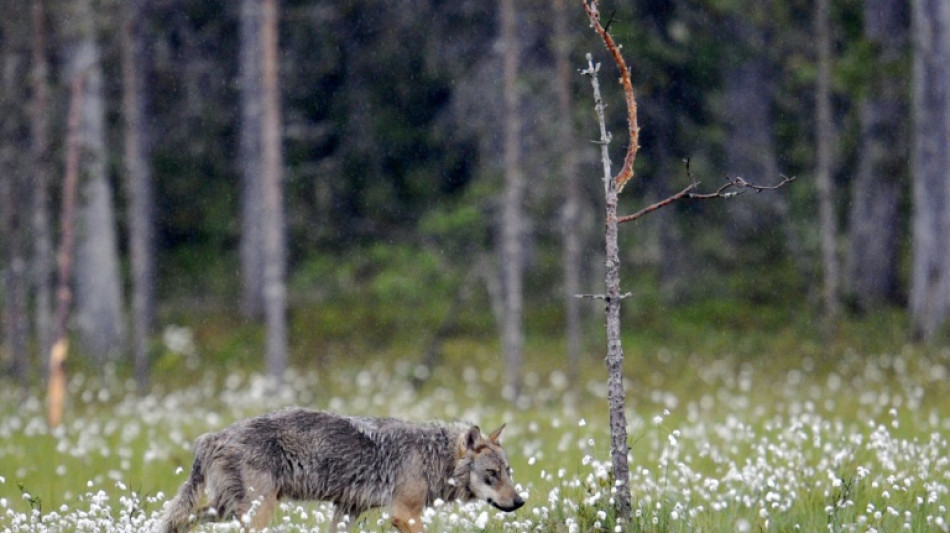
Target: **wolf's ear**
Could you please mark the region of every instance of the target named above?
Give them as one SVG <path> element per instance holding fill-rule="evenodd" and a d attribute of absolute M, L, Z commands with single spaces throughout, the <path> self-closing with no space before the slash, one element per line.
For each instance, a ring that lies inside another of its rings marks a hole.
<path fill-rule="evenodd" d="M 489 436 L 489 440 L 494 444 L 499 444 L 499 439 L 502 432 L 507 425 L 503 423 L 499 428 L 492 432 Z"/>
<path fill-rule="evenodd" d="M 482 442 L 483 440 L 480 429 L 477 425 L 473 425 L 470 429 L 467 430 L 464 436 L 464 449 L 472 451 L 477 451 L 484 446 Z"/>

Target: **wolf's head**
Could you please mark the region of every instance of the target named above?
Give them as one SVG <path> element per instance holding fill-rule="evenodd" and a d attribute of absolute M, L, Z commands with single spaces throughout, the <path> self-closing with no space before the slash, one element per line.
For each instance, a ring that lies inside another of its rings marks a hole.
<path fill-rule="evenodd" d="M 511 471 L 506 455 L 499 442 L 500 435 L 505 426 L 503 425 L 486 437 L 482 435 L 478 426 L 472 426 L 459 437 L 459 464 L 462 468 L 460 473 L 467 478 L 458 480 L 465 483 L 475 498 L 484 500 L 499 509 L 508 512 L 513 511 L 524 505 L 524 500 L 517 492 L 511 479 Z"/>

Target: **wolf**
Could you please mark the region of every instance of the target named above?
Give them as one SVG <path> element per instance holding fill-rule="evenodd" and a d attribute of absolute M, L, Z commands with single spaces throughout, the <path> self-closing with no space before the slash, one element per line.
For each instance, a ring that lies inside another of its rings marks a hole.
<path fill-rule="evenodd" d="M 221 431 L 201 435 L 194 443 L 194 462 L 189 476 L 167 507 L 157 529 L 158 533 L 180 533 L 189 530 L 195 523 L 234 518 L 245 520 L 255 506 L 250 526 L 259 529 L 267 525 L 279 499 L 329 501 L 335 505 L 332 529 L 347 530 L 360 514 L 375 507 L 389 507 L 393 525 L 402 533 L 424 533 L 421 512 L 436 501 L 483 500 L 505 512 L 515 511 L 526 503 L 513 484 L 507 456 L 499 441 L 504 424 L 486 437 L 477 426 L 455 425 L 436 422 L 420 424 L 389 418 L 355 417 L 302 408 L 290 408 L 237 422 Z M 207 494 L 208 506 L 198 509 L 203 489 Z"/>

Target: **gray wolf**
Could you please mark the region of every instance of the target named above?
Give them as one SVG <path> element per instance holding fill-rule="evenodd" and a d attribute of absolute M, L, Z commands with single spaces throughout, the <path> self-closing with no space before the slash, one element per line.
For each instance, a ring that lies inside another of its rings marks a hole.
<path fill-rule="evenodd" d="M 503 511 L 515 511 L 525 503 L 514 487 L 506 454 L 498 441 L 504 425 L 485 437 L 477 426 L 450 425 L 439 423 L 417 424 L 391 418 L 350 417 L 301 408 L 290 408 L 237 422 L 223 430 L 202 435 L 195 441 L 193 466 L 189 477 L 167 507 L 158 529 L 159 533 L 181 533 L 199 522 L 246 517 L 254 509 L 251 525 L 255 528 L 265 528 L 279 499 L 328 501 L 336 505 L 332 527 L 347 529 L 362 512 L 379 507 L 389 507 L 393 524 L 401 533 L 424 533 L 421 512 L 435 501 L 483 500 Z M 207 493 L 208 505 L 199 510 L 202 489 Z"/>

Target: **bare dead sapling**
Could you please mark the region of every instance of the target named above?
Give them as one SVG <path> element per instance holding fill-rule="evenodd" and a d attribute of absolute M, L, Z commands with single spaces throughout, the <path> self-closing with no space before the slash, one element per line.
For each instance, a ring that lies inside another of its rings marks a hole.
<path fill-rule="evenodd" d="M 730 177 L 714 191 L 706 193 L 699 192 L 699 182 L 694 179 L 687 160 L 686 167 L 689 184 L 677 193 L 629 215 L 618 215 L 618 197 L 625 184 L 634 177 L 634 167 L 639 146 L 639 126 L 637 118 L 637 106 L 629 69 L 617 43 L 609 32 L 610 21 L 602 23 L 597 0 L 582 0 L 585 11 L 595 32 L 599 35 L 620 71 L 620 81 L 626 101 L 629 140 L 622 168 L 617 175 L 612 175 L 608 148 L 611 138 L 606 126 L 605 109 L 598 79 L 600 64 L 594 62 L 591 54 L 587 54 L 587 67 L 580 72 L 590 78 L 600 136 L 597 142 L 600 148 L 605 194 L 605 293 L 601 295 L 577 295 L 605 300 L 606 320 L 609 419 L 612 471 L 615 482 L 614 506 L 618 523 L 629 523 L 632 515 L 632 497 L 629 480 L 629 464 L 623 378 L 624 354 L 621 341 L 620 303 L 631 293 L 621 293 L 618 230 L 620 224 L 636 220 L 647 214 L 682 200 L 703 200 L 732 198 L 748 190 L 760 192 L 784 187 L 795 178 L 783 177 L 777 184 L 765 186 L 752 183 L 740 177 Z"/>

